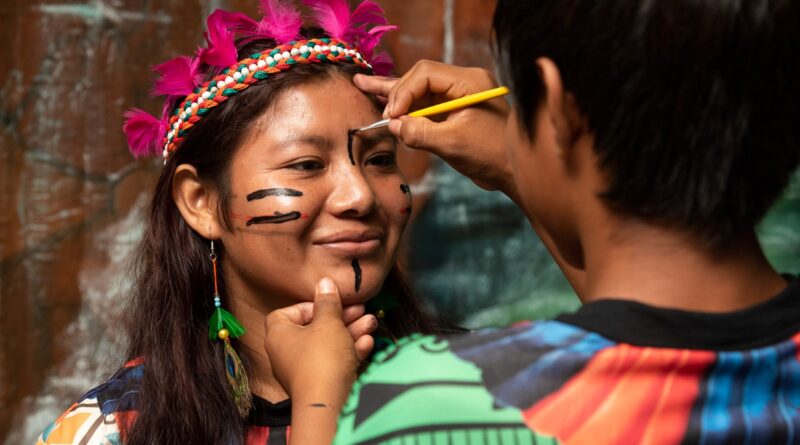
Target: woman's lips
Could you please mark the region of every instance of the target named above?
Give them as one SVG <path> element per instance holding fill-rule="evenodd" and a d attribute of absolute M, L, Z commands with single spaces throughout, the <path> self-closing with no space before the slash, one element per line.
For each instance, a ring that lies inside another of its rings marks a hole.
<path fill-rule="evenodd" d="M 377 230 L 367 230 L 363 231 L 346 231 L 338 232 L 318 238 L 313 244 L 329 250 L 332 254 L 343 257 L 351 258 L 366 257 L 374 254 L 380 249 L 383 233 Z"/>

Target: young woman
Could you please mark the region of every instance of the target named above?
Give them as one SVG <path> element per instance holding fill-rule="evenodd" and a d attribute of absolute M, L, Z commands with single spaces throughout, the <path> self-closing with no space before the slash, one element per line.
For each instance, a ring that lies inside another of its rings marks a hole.
<path fill-rule="evenodd" d="M 372 332 L 391 338 L 434 328 L 407 291 L 396 265 L 397 249 L 411 209 L 409 191 L 395 161 L 395 140 L 387 133 L 377 132 L 355 136 L 349 131 L 380 119 L 378 103 L 352 86 L 355 73 L 372 73 L 373 49 L 383 31 L 390 30 L 378 5 L 366 0 L 351 13 L 345 0 L 307 0 L 319 28 L 301 31 L 302 17 L 292 5 L 275 0 L 263 0 L 264 18 L 257 22 L 239 13 L 216 11 L 208 20 L 207 45 L 193 57 L 179 57 L 154 68 L 161 76 L 153 90 L 166 98 L 161 120 L 137 110 L 128 114 L 125 130 L 135 155 L 161 153 L 165 166 L 157 184 L 138 263 L 138 280 L 127 322 L 130 335 L 129 361 L 108 382 L 88 392 L 40 436 L 40 443 L 215 443 L 286 443 L 292 410 L 286 391 L 273 376 L 273 365 L 264 349 L 264 318 L 272 311 L 307 300 L 322 277 L 325 288 L 338 288 L 344 309 L 340 314 L 362 361 L 373 347 Z M 364 304 L 375 298 L 375 315 L 365 315 Z"/>

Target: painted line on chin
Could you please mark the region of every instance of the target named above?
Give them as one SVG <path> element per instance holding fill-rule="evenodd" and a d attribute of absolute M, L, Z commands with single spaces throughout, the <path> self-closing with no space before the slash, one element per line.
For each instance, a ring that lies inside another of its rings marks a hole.
<path fill-rule="evenodd" d="M 362 277 L 362 272 L 358 259 L 353 259 L 352 262 L 352 266 L 354 270 L 355 278 L 355 292 L 358 293 L 360 289 L 361 285 Z"/>

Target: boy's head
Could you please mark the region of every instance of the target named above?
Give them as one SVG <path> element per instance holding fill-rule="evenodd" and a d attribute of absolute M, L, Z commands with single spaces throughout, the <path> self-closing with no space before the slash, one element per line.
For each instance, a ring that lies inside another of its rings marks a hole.
<path fill-rule="evenodd" d="M 661 224 L 695 235 L 709 246 L 721 246 L 744 231 L 752 229 L 783 190 L 800 159 L 800 62 L 800 3 L 790 0 L 499 0 L 494 22 L 500 69 L 513 90 L 520 140 L 529 143 L 531 153 L 542 149 L 535 141 L 551 137 L 554 158 L 566 159 L 559 174 L 547 161 L 517 165 L 520 176 L 543 176 L 538 185 L 560 185 L 555 175 L 578 177 L 580 161 L 558 151 L 571 146 L 577 136 L 588 134 L 601 182 L 597 191 L 607 208 L 618 214 Z M 569 218 L 570 210 L 555 197 L 546 205 L 563 206 L 550 228 Z M 539 196 L 569 194 L 569 190 L 551 190 L 541 190 Z M 550 128 L 552 135 L 536 134 L 544 127 Z"/>

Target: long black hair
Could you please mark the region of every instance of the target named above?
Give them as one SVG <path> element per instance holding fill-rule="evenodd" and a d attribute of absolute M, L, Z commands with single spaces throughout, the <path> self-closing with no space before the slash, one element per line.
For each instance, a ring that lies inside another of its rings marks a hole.
<path fill-rule="evenodd" d="M 258 116 L 262 114 L 280 91 L 320 77 L 341 75 L 351 77 L 362 70 L 355 65 L 318 63 L 296 66 L 251 86 L 208 115 L 189 133 L 181 146 L 168 160 L 157 183 L 136 269 L 137 279 L 128 320 L 131 340 L 127 359 L 143 358 L 144 368 L 137 404 L 138 413 L 130 429 L 122 432 L 124 442 L 129 444 L 216 443 L 243 443 L 247 425 L 236 409 L 225 375 L 222 345 L 208 339 L 208 320 L 214 308 L 209 292 L 213 287 L 208 242 L 184 222 L 172 198 L 173 176 L 178 165 L 189 164 L 196 168 L 199 178 L 219 192 L 219 216 L 229 227 L 229 166 L 242 137 Z M 415 332 L 431 333 L 436 329 L 433 319 L 425 314 L 409 291 L 399 270 L 395 265 L 384 284 L 384 289 L 396 297 L 399 308 L 384 319 L 383 334 L 398 337 Z M 275 42 L 265 40 L 250 43 L 239 50 L 240 59 L 254 52 L 275 47 Z M 223 275 L 219 277 L 223 305 L 227 305 Z M 218 251 L 224 256 L 224 245 Z"/>

